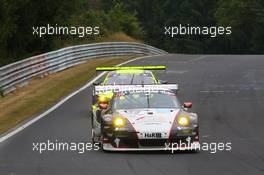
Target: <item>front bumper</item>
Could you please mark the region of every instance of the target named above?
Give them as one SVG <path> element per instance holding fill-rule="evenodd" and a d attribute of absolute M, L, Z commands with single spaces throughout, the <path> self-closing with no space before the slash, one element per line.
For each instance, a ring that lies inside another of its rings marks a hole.
<path fill-rule="evenodd" d="M 179 130 L 174 130 L 169 133 L 162 134 L 162 137 L 158 138 L 142 138 L 143 133 L 136 132 L 133 130 L 125 130 L 127 129 L 119 130 L 112 130 L 112 128 L 107 128 L 110 130 L 105 130 L 104 135 L 103 133 L 102 147 L 104 150 L 111 151 L 147 151 L 164 150 L 162 151 L 171 150 L 196 150 L 200 148 L 199 139 L 199 135 L 198 126 L 193 128 L 186 128 Z"/>
<path fill-rule="evenodd" d="M 156 147 L 140 147 L 136 148 L 124 147 L 114 147 L 109 143 L 104 143 L 102 147 L 104 151 L 188 151 L 199 150 L 200 146 L 200 143 L 198 142 L 194 142 L 190 144 L 190 146 L 179 147 L 175 147 L 175 145 Z"/>
<path fill-rule="evenodd" d="M 170 150 L 196 150 L 200 148 L 199 139 L 198 135 L 183 135 L 171 138 L 153 139 L 138 139 L 135 134 L 130 133 L 128 138 L 127 136 L 119 134 L 117 137 L 115 136 L 104 138 L 103 141 L 102 146 L 104 150 L 113 151 L 144 151 L 165 150 L 163 151 Z"/>

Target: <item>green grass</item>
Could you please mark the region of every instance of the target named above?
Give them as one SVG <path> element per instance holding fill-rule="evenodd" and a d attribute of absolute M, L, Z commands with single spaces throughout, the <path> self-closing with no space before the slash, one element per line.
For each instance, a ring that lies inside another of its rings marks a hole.
<path fill-rule="evenodd" d="M 20 123 L 31 117 L 35 114 L 43 111 L 54 104 L 60 99 L 73 91 L 79 88 L 96 75 L 95 68 L 99 66 L 112 66 L 133 58 L 132 55 L 131 57 L 115 58 L 106 58 L 91 60 L 86 63 L 76 66 L 60 72 L 49 75 L 43 78 L 36 78 L 30 81 L 27 86 L 20 88 L 4 97 L 0 98 L 0 134 L 5 132 L 14 127 Z"/>

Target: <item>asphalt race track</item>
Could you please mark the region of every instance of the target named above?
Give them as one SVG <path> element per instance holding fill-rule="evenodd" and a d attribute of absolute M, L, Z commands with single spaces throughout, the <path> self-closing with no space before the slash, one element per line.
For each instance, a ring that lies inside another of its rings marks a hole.
<path fill-rule="evenodd" d="M 214 154 L 209 151 L 201 151 L 197 153 L 180 152 L 173 154 L 166 152 L 154 152 L 106 153 L 102 151 L 87 151 L 82 154 L 72 151 L 47 151 L 41 154 L 33 150 L 32 142 L 44 142 L 48 140 L 68 142 L 91 142 L 91 126 L 89 113 L 91 102 L 91 87 L 85 90 L 75 96 L 51 113 L 24 130 L 0 144 L 0 175 L 76 175 L 80 174 L 95 175 L 111 174 L 120 175 L 148 174 L 153 175 L 191 174 L 200 175 L 264 175 L 264 56 L 210 56 L 168 55 L 139 60 L 129 65 L 165 65 L 169 67 L 166 73 L 162 72 L 157 75 L 162 79 L 167 80 L 171 83 L 178 83 L 180 88 L 179 95 L 182 101 L 193 101 L 193 110 L 199 114 L 200 126 L 200 142 L 232 142 L 232 151 L 218 151 Z"/>

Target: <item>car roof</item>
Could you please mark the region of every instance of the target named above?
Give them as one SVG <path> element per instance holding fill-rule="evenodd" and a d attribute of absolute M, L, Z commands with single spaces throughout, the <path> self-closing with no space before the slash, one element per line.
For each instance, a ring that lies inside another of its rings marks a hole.
<path fill-rule="evenodd" d="M 135 81 L 135 82 L 139 80 L 136 78 L 134 78 L 130 77 L 135 75 L 139 76 L 142 76 L 147 78 L 151 78 L 152 79 L 154 84 L 158 83 L 157 82 L 156 77 L 152 72 L 153 71 L 148 70 L 136 69 L 128 69 L 130 70 L 124 69 L 126 70 L 120 70 L 110 71 L 105 78 L 103 82 L 103 84 L 108 84 L 105 82 L 108 82 L 110 78 L 114 78 L 114 77 L 118 78 L 120 75 L 120 77 L 129 76 L 127 80 L 126 78 L 126 81 L 129 81 L 129 78 L 133 78 L 131 79 Z M 138 84 L 142 84 L 140 83 L 135 83 Z M 148 80 L 143 80 L 146 81 Z M 130 84 L 132 83 L 127 83 Z M 151 82 L 150 84 L 152 84 Z"/>

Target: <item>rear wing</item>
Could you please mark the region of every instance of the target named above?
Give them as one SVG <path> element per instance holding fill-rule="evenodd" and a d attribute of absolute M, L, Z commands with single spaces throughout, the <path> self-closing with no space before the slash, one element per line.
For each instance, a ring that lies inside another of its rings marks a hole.
<path fill-rule="evenodd" d="M 110 67 L 98 67 L 97 66 L 96 71 L 107 71 L 122 70 L 166 70 L 166 66 L 114 66 Z"/>
<path fill-rule="evenodd" d="M 166 91 L 172 91 L 176 93 L 178 89 L 178 84 L 163 84 L 159 85 L 113 85 L 99 86 L 95 86 L 94 92 L 93 93 L 94 95 L 103 94 L 108 92 L 111 91 L 115 93 L 120 92 L 149 92 Z"/>

